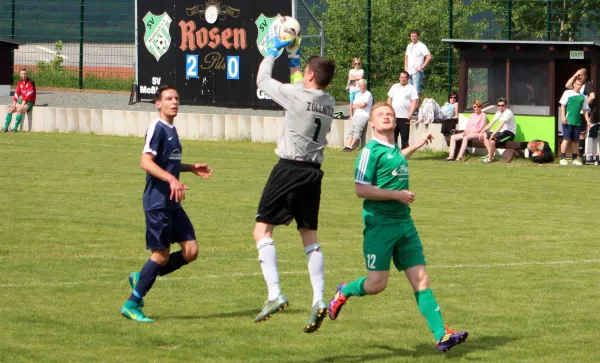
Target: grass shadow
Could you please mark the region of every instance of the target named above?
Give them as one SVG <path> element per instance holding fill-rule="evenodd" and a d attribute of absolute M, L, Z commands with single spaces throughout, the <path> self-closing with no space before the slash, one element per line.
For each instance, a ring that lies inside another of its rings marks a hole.
<path fill-rule="evenodd" d="M 383 350 L 379 353 L 360 354 L 352 355 L 341 355 L 326 357 L 318 361 L 323 363 L 330 362 L 361 362 L 370 361 L 391 359 L 399 357 L 407 357 L 416 358 L 432 356 L 437 356 L 443 353 L 438 352 L 432 344 L 423 343 L 418 345 L 412 349 L 397 348 L 385 345 L 376 345 L 372 347 Z M 466 342 L 454 348 L 445 354 L 446 359 L 452 359 L 462 357 L 473 351 L 486 351 L 493 350 L 512 342 L 521 339 L 517 337 L 497 336 L 481 336 L 479 337 L 470 339 Z"/>
<path fill-rule="evenodd" d="M 174 320 L 196 320 L 217 319 L 238 318 L 242 317 L 255 319 L 253 318 L 261 311 L 253 309 L 251 310 L 246 310 L 234 312 L 221 313 L 206 315 L 162 315 L 164 316 L 157 315 L 153 315 L 152 318 L 158 320 L 162 319 L 167 320 L 171 319 Z M 289 308 L 284 311 L 276 314 L 301 314 L 306 312 L 304 310 L 296 309 L 289 309 Z"/>

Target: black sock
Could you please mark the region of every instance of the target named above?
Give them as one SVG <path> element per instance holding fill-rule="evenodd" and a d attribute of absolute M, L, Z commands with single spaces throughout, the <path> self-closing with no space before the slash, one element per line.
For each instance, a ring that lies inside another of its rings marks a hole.
<path fill-rule="evenodd" d="M 185 259 L 182 250 L 170 254 L 169 259 L 167 264 L 161 267 L 159 274 L 161 277 L 177 270 L 188 263 Z"/>
<path fill-rule="evenodd" d="M 578 154 L 574 153 L 572 153 L 572 160 L 575 160 L 577 158 Z"/>
<path fill-rule="evenodd" d="M 129 300 L 139 304 L 141 300 L 147 293 L 151 288 L 157 277 L 162 266 L 159 264 L 149 259 L 145 264 L 140 272 L 140 277 L 136 287 L 130 296 Z"/>
<path fill-rule="evenodd" d="M 566 157 L 566 153 L 561 153 L 561 157 L 560 155 L 561 159 L 565 159 Z"/>

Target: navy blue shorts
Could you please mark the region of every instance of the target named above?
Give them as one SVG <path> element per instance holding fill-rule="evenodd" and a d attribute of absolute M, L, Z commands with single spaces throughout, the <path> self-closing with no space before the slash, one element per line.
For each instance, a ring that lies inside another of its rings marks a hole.
<path fill-rule="evenodd" d="M 563 131 L 563 140 L 566 140 L 579 141 L 580 135 L 580 134 L 583 130 L 582 126 L 578 126 L 569 124 L 564 124 L 562 125 Z"/>
<path fill-rule="evenodd" d="M 194 229 L 189 218 L 182 208 L 170 210 L 154 210 L 145 212 L 146 222 L 146 248 L 150 250 L 160 250 L 170 248 L 170 244 L 194 240 L 196 240 Z"/>

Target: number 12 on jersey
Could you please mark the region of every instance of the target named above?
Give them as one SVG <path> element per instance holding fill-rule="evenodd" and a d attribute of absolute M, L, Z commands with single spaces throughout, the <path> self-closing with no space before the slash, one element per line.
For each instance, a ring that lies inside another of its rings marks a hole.
<path fill-rule="evenodd" d="M 367 254 L 367 268 L 371 269 L 375 269 L 376 257 L 376 255 L 374 254 Z"/>

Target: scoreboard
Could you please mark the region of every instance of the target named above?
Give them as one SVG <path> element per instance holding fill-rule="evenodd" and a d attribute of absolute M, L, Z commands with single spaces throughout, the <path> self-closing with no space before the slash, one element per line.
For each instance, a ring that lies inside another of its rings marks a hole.
<path fill-rule="evenodd" d="M 263 108 L 275 108 L 280 107 L 256 87 L 256 77 L 260 63 L 266 54 L 264 39 L 270 24 L 278 17 L 292 14 L 291 1 L 260 0 L 136 0 L 136 36 L 138 96 L 142 99 L 151 99 L 158 88 L 164 85 L 173 85 L 178 89 L 181 104 Z M 280 60 L 275 63 L 273 77 L 283 82 L 289 82 L 289 70 L 286 61 Z"/>

